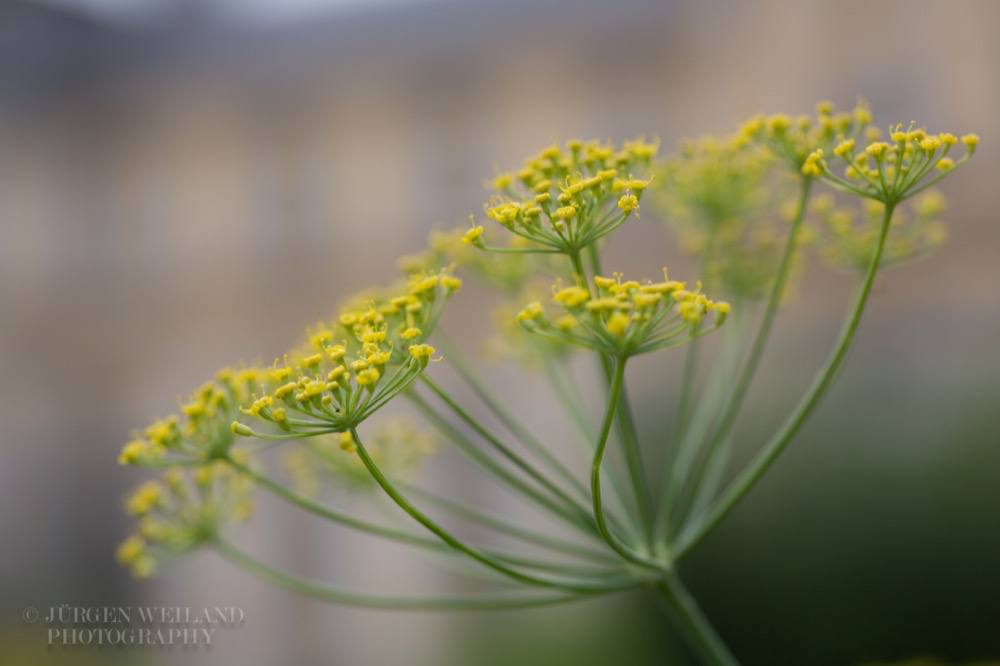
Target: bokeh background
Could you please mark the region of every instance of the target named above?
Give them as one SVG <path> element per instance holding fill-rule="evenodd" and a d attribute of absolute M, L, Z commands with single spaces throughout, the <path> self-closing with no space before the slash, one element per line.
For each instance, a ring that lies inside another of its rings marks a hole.
<path fill-rule="evenodd" d="M 1000 658 L 1000 353 L 1000 227 L 997 216 L 1000 3 L 978 0 L 549 1 L 363 0 L 5 0 L 0 15 L 0 664 L 582 664 L 687 664 L 655 606 L 638 595 L 520 613 L 426 614 L 357 611 L 302 599 L 251 578 L 209 554 L 186 559 L 156 581 L 133 581 L 112 559 L 116 545 L 130 529 L 120 499 L 142 476 L 114 462 L 129 431 L 164 413 L 221 366 L 241 359 L 271 359 L 355 289 L 393 280 L 396 256 L 420 250 L 431 227 L 457 225 L 482 208 L 484 179 L 557 138 L 660 136 L 668 153 L 682 137 L 725 131 L 755 112 L 809 113 L 820 98 L 848 108 L 859 95 L 870 99 L 877 125 L 914 119 L 935 131 L 978 132 L 983 140 L 975 160 L 944 184 L 952 241 L 931 258 L 881 274 L 851 357 L 831 394 L 772 473 L 681 569 L 735 653 L 749 665 L 891 664 L 922 657 L 956 664 Z M 245 625 L 217 636 L 210 651 L 46 650 L 44 627 L 22 622 L 22 608 L 63 605 L 240 606 Z M 774 338 L 740 434 L 749 442 L 772 427 L 803 390 L 831 343 L 851 289 L 851 279 L 811 261 Z M 262 520 L 244 535 L 256 551 L 295 568 L 362 585 L 432 576 L 423 567 L 264 503 Z M 606 265 L 653 278 L 665 262 L 682 275 L 690 267 L 645 209 L 641 221 L 615 237 Z M 643 430 L 655 434 L 678 367 L 669 359 L 634 378 Z M 515 405 L 541 428 L 548 428 L 539 378 L 519 379 L 517 366 L 492 370 L 516 392 Z M 452 312 L 452 330 L 468 325 Z"/>

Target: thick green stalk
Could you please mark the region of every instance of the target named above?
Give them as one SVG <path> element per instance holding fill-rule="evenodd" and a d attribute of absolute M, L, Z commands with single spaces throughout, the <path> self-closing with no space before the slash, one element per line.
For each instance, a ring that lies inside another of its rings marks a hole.
<path fill-rule="evenodd" d="M 881 258 L 895 205 L 895 203 L 886 204 L 878 240 L 855 301 L 829 360 L 799 404 L 780 429 L 743 472 L 709 510 L 706 515 L 681 534 L 672 550 L 675 560 L 680 558 L 722 521 L 762 476 L 801 427 L 831 384 L 845 357 L 868 299 Z"/>
<path fill-rule="evenodd" d="M 645 468 L 638 442 L 638 436 L 627 390 L 623 384 L 620 391 L 620 397 L 617 408 L 619 429 L 622 436 L 623 451 L 639 515 L 642 532 L 647 537 L 648 545 L 652 546 L 652 526 L 653 522 L 651 496 L 648 483 L 645 474 Z"/>
<path fill-rule="evenodd" d="M 692 596 L 675 573 L 671 572 L 654 588 L 671 611 L 683 636 L 693 649 L 701 655 L 707 664 L 715 666 L 738 666 L 738 662 L 718 635 Z"/>

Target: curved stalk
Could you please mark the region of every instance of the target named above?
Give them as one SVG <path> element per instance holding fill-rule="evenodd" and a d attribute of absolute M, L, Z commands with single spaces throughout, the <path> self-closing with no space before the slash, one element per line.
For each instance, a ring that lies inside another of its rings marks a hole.
<path fill-rule="evenodd" d="M 591 467 L 591 487 L 594 517 L 600 532 L 609 546 L 623 558 L 629 562 L 656 569 L 662 568 L 662 563 L 637 553 L 623 543 L 610 532 L 604 512 L 601 484 L 601 467 L 609 436 L 616 415 L 624 379 L 625 359 L 619 357 L 614 365 L 608 401 Z"/>
<path fill-rule="evenodd" d="M 465 543 L 443 528 L 413 505 L 392 483 L 384 474 L 368 453 L 356 430 L 352 428 L 351 433 L 359 457 L 377 483 L 402 510 L 453 549 L 514 580 L 530 585 L 576 592 L 588 593 L 606 588 L 606 586 L 578 583 L 568 583 L 558 580 L 530 575 L 510 567 L 489 554 Z"/>
<path fill-rule="evenodd" d="M 618 563 L 618 560 L 605 551 L 598 551 L 579 544 L 566 541 L 520 526 L 474 507 L 411 485 L 397 482 L 397 486 L 418 498 L 452 513 L 469 519 L 479 525 L 492 528 L 505 535 L 552 551 L 605 564 Z"/>
<path fill-rule="evenodd" d="M 364 520 L 334 509 L 305 497 L 235 461 L 227 460 L 233 468 L 277 496 L 302 509 L 337 523 L 365 533 L 434 552 L 454 554 L 454 550 L 438 539 L 427 537 Z M 565 564 L 535 559 L 489 549 L 482 550 L 490 556 L 510 565 L 545 571 L 555 571 L 567 574 L 606 577 L 620 573 L 589 568 L 575 568 Z M 549 549 L 564 552 L 570 548 L 576 548 L 571 552 L 579 557 L 586 556 L 593 558 L 602 554 L 556 540 L 521 528 L 521 538 Z M 602 560 L 605 564 L 614 562 L 605 555 Z M 480 513 L 478 518 L 485 519 Z"/>
<path fill-rule="evenodd" d="M 635 423 L 627 390 L 622 385 L 618 401 L 618 427 L 622 440 L 624 456 L 634 497 L 635 506 L 639 519 L 636 529 L 647 537 L 649 546 L 652 547 L 652 529 L 653 521 L 651 495 L 644 471 L 644 467 L 637 437 Z M 600 363 L 607 386 L 610 392 L 612 377 L 612 360 L 606 352 L 600 352 Z M 580 255 L 578 253 L 570 255 L 574 270 L 581 278 L 588 292 L 592 292 Z M 588 249 L 588 257 L 594 276 L 601 272 L 601 265 L 599 253 L 595 244 L 589 244 Z M 604 330 L 597 330 L 598 335 L 604 334 Z"/>
<path fill-rule="evenodd" d="M 564 411 L 577 430 L 580 440 L 585 446 L 585 452 L 588 459 L 592 459 L 597 437 L 597 433 L 593 426 L 589 424 L 583 410 L 586 409 L 586 403 L 575 382 L 571 376 L 567 379 L 557 363 L 546 358 L 545 369 L 545 374 L 557 397 Z M 618 507 L 622 509 L 627 506 L 624 492 L 614 476 L 609 474 L 607 486 L 613 494 Z M 630 535 L 635 537 L 639 534 L 638 529 L 631 521 L 627 521 L 621 526 L 629 531 Z M 565 373 L 572 373 L 567 363 L 565 369 Z"/>

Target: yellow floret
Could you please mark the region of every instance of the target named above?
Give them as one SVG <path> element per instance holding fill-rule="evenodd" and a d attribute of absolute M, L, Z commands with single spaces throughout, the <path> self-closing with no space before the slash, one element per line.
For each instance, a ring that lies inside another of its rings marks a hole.
<path fill-rule="evenodd" d="M 855 146 L 855 140 L 852 138 L 842 141 L 834 150 L 834 154 L 839 157 L 849 156 Z"/>
<path fill-rule="evenodd" d="M 606 328 L 608 332 L 614 335 L 620 336 L 624 334 L 627 328 L 629 321 L 629 317 L 625 314 L 621 312 L 614 312 L 609 318 L 606 324 Z"/>
<path fill-rule="evenodd" d="M 889 144 L 882 142 L 871 142 L 866 148 L 866 153 L 878 160 L 884 156 L 889 149 Z"/>
<path fill-rule="evenodd" d="M 578 286 L 571 286 L 566 288 L 562 289 L 555 293 L 554 300 L 568 308 L 573 308 L 583 304 L 590 299 L 590 293 L 585 289 Z"/>
<path fill-rule="evenodd" d="M 619 198 L 618 207 L 626 213 L 629 213 L 635 209 L 638 218 L 639 203 L 637 196 L 633 194 L 627 194 Z"/>
<path fill-rule="evenodd" d="M 409 347 L 409 351 L 412 356 L 417 359 L 429 359 L 431 355 L 435 352 L 435 348 L 427 344 L 419 344 L 417 345 L 413 345 Z"/>
<path fill-rule="evenodd" d="M 120 544 L 116 552 L 116 559 L 123 564 L 132 564 L 141 558 L 145 552 L 145 542 L 139 535 L 132 535 Z"/>
<path fill-rule="evenodd" d="M 577 214 L 577 210 L 575 206 L 570 205 L 558 208 L 552 216 L 556 219 L 571 219 Z"/>
<path fill-rule="evenodd" d="M 341 449 L 346 452 L 351 453 L 355 452 L 356 448 L 353 438 L 350 432 L 340 433 L 338 438 L 339 440 L 338 444 Z"/>
<path fill-rule="evenodd" d="M 357 373 L 355 379 L 358 385 L 367 386 L 374 384 L 378 380 L 381 375 L 377 369 L 372 366 Z"/>
<path fill-rule="evenodd" d="M 515 319 L 517 323 L 538 319 L 544 316 L 544 311 L 539 301 L 530 303 L 518 313 Z"/>
<path fill-rule="evenodd" d="M 139 516 L 146 514 L 154 507 L 162 503 L 164 496 L 163 487 L 158 483 L 153 481 L 149 481 L 140 486 L 128 499 L 126 503 L 126 510 L 130 515 Z"/>
<path fill-rule="evenodd" d="M 465 233 L 462 238 L 462 242 L 465 244 L 480 244 L 482 235 L 484 230 L 482 226 L 476 226 Z"/>

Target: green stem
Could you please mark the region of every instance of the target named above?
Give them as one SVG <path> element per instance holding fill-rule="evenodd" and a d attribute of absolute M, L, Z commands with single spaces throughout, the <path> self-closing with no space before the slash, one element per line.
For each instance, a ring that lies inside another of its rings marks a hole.
<path fill-rule="evenodd" d="M 743 472 L 714 504 L 704 517 L 681 534 L 672 551 L 677 560 L 699 542 L 727 515 L 756 483 L 802 426 L 832 382 L 844 359 L 857 328 L 863 311 L 867 302 L 883 251 L 895 204 L 886 204 L 877 243 L 854 304 L 829 360 L 799 404 L 780 429 Z"/>
<path fill-rule="evenodd" d="M 586 598 L 590 596 L 578 593 L 520 597 L 512 596 L 428 597 L 429 598 L 379 596 L 328 586 L 279 570 L 253 557 L 225 541 L 217 540 L 211 544 L 220 555 L 253 575 L 296 593 L 330 602 L 377 609 L 416 610 L 476 610 L 521 608 L 562 603 Z"/>
<path fill-rule="evenodd" d="M 583 411 L 586 407 L 586 402 L 572 376 L 565 378 L 564 374 L 571 374 L 571 368 L 567 366 L 563 372 L 556 363 L 546 359 L 546 374 L 563 408 L 576 428 L 581 440 L 585 445 L 585 452 L 588 460 L 593 457 L 597 434 L 594 426 L 589 423 Z M 624 509 L 627 505 L 623 491 L 613 475 L 608 475 L 608 487 L 612 492 L 619 508 Z M 634 537 L 638 533 L 631 521 L 627 521 L 624 525 Z"/>
<path fill-rule="evenodd" d="M 469 519 L 478 525 L 492 528 L 513 538 L 557 552 L 606 564 L 618 561 L 605 551 L 594 550 L 582 545 L 565 541 L 510 522 L 476 508 L 466 503 L 459 502 L 412 485 L 397 482 L 398 486 L 415 497 L 455 514 Z"/>
<path fill-rule="evenodd" d="M 706 663 L 715 666 L 738 666 L 738 662 L 714 629 L 693 597 L 676 574 L 671 572 L 654 588 L 672 612 L 684 637 L 697 652 L 702 655 Z"/>
<path fill-rule="evenodd" d="M 622 438 L 624 455 L 634 496 L 635 503 L 639 518 L 639 531 L 647 536 L 648 544 L 652 548 L 653 538 L 653 521 L 651 495 L 644 472 L 645 468 L 639 447 L 636 427 L 627 390 L 623 385 L 620 389 L 620 393 L 617 406 L 619 431 Z M 594 276 L 600 273 L 601 267 L 599 254 L 596 244 L 589 244 L 588 255 Z M 602 352 L 600 358 L 602 369 L 610 392 L 610 384 L 612 375 L 611 360 L 607 354 Z M 581 275 L 588 291 L 591 291 L 579 254 L 570 256 L 575 271 Z"/>
<path fill-rule="evenodd" d="M 589 281 L 580 256 L 579 251 L 568 254 L 574 271 L 574 277 L 578 278 L 580 283 L 588 289 L 589 292 L 590 288 Z"/>
<path fill-rule="evenodd" d="M 557 580 L 530 575 L 512 568 L 483 551 L 468 545 L 443 528 L 409 502 L 383 473 L 368 453 L 356 430 L 352 428 L 350 432 L 357 449 L 357 453 L 368 471 L 379 485 L 393 501 L 406 513 L 453 549 L 512 579 L 528 585 L 578 592 L 591 593 L 605 588 L 600 585 L 593 585 L 574 583 L 567 583 Z"/>
<path fill-rule="evenodd" d="M 591 488 L 594 515 L 599 531 L 611 548 L 627 561 L 657 569 L 662 568 L 660 563 L 632 550 L 611 533 L 608 527 L 604 511 L 601 484 L 601 467 L 609 436 L 616 415 L 624 378 L 625 358 L 619 358 L 614 365 L 608 401 L 591 467 Z"/>

